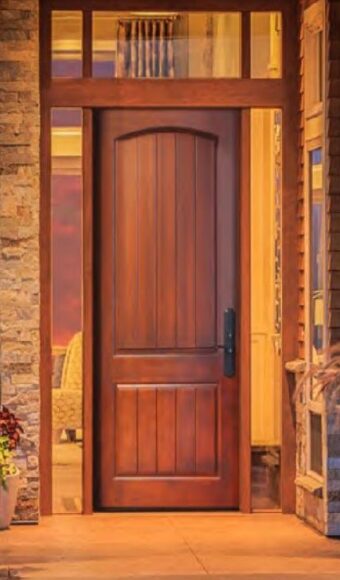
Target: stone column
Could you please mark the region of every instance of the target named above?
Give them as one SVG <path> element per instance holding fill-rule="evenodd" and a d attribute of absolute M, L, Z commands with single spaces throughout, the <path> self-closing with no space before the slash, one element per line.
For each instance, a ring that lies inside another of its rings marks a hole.
<path fill-rule="evenodd" d="M 22 474 L 22 486 L 20 490 L 16 516 L 20 521 L 34 521 L 38 520 L 39 476 L 38 458 L 39 440 L 39 260 L 39 143 L 40 122 L 39 101 L 39 35 L 38 0 L 0 0 L 0 350 L 0 370 L 2 403 L 8 404 L 22 420 L 25 433 L 22 445 L 18 452 L 17 462 Z"/>

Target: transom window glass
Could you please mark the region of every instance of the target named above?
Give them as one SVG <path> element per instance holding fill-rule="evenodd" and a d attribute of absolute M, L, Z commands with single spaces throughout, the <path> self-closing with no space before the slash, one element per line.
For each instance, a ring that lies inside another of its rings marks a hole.
<path fill-rule="evenodd" d="M 88 15 L 92 20 L 92 76 L 96 78 L 197 78 L 241 78 L 241 52 L 242 42 L 251 44 L 251 78 L 258 79 L 264 78 L 273 79 L 282 77 L 282 12 L 251 12 L 251 22 L 250 39 L 242 38 L 242 12 L 131 12 L 95 11 Z M 52 12 L 52 76 L 73 78 L 82 77 L 83 61 L 83 16 L 81 11 L 68 11 L 58 10 Z"/>
<path fill-rule="evenodd" d="M 322 417 L 319 413 L 309 412 L 310 420 L 310 470 L 322 477 L 323 471 L 322 443 Z"/>
<path fill-rule="evenodd" d="M 251 15 L 251 78 L 280 78 L 282 75 L 282 16 L 280 12 L 253 12 Z"/>
<path fill-rule="evenodd" d="M 54 11 L 52 14 L 52 77 L 69 77 L 74 78 L 82 76 L 82 13 L 79 11 Z"/>
<path fill-rule="evenodd" d="M 129 13 L 107 12 L 93 12 L 93 77 L 141 78 L 199 78 L 240 77 L 241 55 L 241 13 L 170 13 L 133 12 Z"/>
<path fill-rule="evenodd" d="M 281 352 L 282 328 L 282 274 L 281 251 L 282 163 L 282 112 L 278 109 L 259 109 L 251 109 L 251 276 L 250 280 L 251 288 L 251 449 L 252 471 L 252 508 L 261 510 L 266 509 L 279 509 L 281 504 L 281 440 L 282 420 L 281 413 L 282 357 Z"/>
<path fill-rule="evenodd" d="M 318 362 L 320 351 L 324 348 L 325 303 L 324 298 L 325 274 L 325 245 L 324 241 L 325 225 L 325 213 L 323 188 L 322 165 L 322 152 L 321 147 L 313 150 L 309 153 L 310 173 L 311 217 L 310 229 L 311 251 L 311 270 L 310 274 L 311 288 L 311 336 L 312 358 L 313 362 Z"/>
<path fill-rule="evenodd" d="M 82 188 L 83 177 L 82 164 L 82 109 L 66 109 L 56 108 L 51 111 L 51 164 L 52 168 L 51 181 L 51 278 L 52 326 L 51 330 L 53 371 L 52 378 L 52 483 L 53 513 L 76 513 L 82 510 L 82 455 L 83 425 L 82 340 L 83 318 L 82 281 Z"/>

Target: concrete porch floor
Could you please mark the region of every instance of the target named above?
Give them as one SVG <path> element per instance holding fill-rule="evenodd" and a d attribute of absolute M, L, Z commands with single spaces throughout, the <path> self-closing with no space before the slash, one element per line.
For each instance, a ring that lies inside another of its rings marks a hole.
<path fill-rule="evenodd" d="M 323 580 L 340 579 L 340 541 L 323 537 L 306 526 L 293 516 L 284 516 L 280 514 L 260 514 L 246 515 L 231 513 L 160 513 L 126 514 L 99 514 L 92 516 L 58 516 L 43 518 L 39 526 L 14 526 L 8 531 L 0 533 L 0 578 L 43 578 L 47 580 L 58 578 L 98 579 L 103 578 L 135 578 L 171 580 L 211 577 L 215 579 L 236 579 L 267 580 L 271 579 L 304 580 L 317 578 Z"/>

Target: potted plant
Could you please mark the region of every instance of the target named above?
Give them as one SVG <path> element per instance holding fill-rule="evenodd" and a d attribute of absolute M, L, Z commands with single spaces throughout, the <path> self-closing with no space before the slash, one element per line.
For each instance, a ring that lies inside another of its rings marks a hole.
<path fill-rule="evenodd" d="M 0 530 L 8 528 L 14 515 L 20 479 L 19 471 L 13 460 L 13 455 L 20 441 L 20 435 L 23 431 L 19 419 L 4 406 L 0 407 Z"/>

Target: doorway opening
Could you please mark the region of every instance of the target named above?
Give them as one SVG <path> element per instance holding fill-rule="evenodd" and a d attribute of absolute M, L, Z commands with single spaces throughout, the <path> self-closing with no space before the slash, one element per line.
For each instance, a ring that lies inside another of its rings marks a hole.
<path fill-rule="evenodd" d="M 99 184 L 95 223 L 96 290 L 95 295 L 95 347 L 95 410 L 96 505 L 104 509 L 183 508 L 238 508 L 238 383 L 236 326 L 226 319 L 238 313 L 237 292 L 237 210 L 239 159 L 239 112 L 234 110 L 107 110 L 99 114 L 98 163 L 96 171 Z"/>
<path fill-rule="evenodd" d="M 282 510 L 293 511 L 294 434 L 289 409 L 289 392 L 285 375 L 281 372 L 283 418 L 282 437 L 272 442 L 252 436 L 250 363 L 251 312 L 250 269 L 251 135 L 252 111 L 270 107 L 282 112 L 284 138 L 282 148 L 282 194 L 286 201 L 282 209 L 282 357 L 278 340 L 275 368 L 294 358 L 297 347 L 295 318 L 297 289 L 295 249 L 292 245 L 294 221 L 293 209 L 296 192 L 294 142 L 298 131 L 290 121 L 296 112 L 297 100 L 286 96 L 295 94 L 296 55 L 293 50 L 295 35 L 294 26 L 286 25 L 295 21 L 293 2 L 252 1 L 235 10 L 235 4 L 215 1 L 213 12 L 206 12 L 202 1 L 170 13 L 133 13 L 121 2 L 117 2 L 117 12 L 109 12 L 94 0 L 87 0 L 86 6 L 55 0 L 41 4 L 43 145 L 41 149 L 43 171 L 41 205 L 42 227 L 42 350 L 41 369 L 43 425 L 41 443 L 44 468 L 41 504 L 43 513 L 54 511 L 93 511 L 93 460 L 97 436 L 94 422 L 94 397 L 97 387 L 93 366 L 97 357 L 94 325 L 100 272 L 96 271 L 96 201 L 94 193 L 98 175 L 93 162 L 98 153 L 96 121 L 107 110 L 176 110 L 188 119 L 195 112 L 204 115 L 233 111 L 241 118 L 238 148 L 241 158 L 234 163 L 240 176 L 238 213 L 232 214 L 241 224 L 235 244 L 239 261 L 235 261 L 239 285 L 235 302 L 237 347 L 236 368 L 239 372 L 238 409 L 235 418 L 241 423 L 233 453 L 240 453 L 239 502 L 232 502 L 246 512 L 255 507 L 251 500 L 251 446 L 253 441 L 253 458 L 264 447 L 280 448 L 282 479 L 286 483 L 282 492 Z M 218 378 L 212 359 L 221 359 L 226 342 L 222 336 L 225 308 L 219 309 L 217 297 L 219 284 L 215 279 L 215 305 L 208 292 L 195 291 L 195 312 L 209 314 L 209 308 L 196 308 L 207 296 L 215 310 L 215 330 L 208 319 L 207 327 L 216 342 L 200 342 L 201 322 L 194 323 L 195 344 L 189 342 L 190 324 L 185 325 L 184 342 L 172 357 L 184 355 L 211 358 L 212 375 L 205 371 L 197 380 L 187 374 L 180 382 L 189 392 L 183 397 L 194 401 L 195 409 L 200 407 L 199 397 L 211 398 L 212 417 L 219 419 Z M 196 463 L 200 465 L 200 440 L 208 441 L 210 470 L 200 468 L 194 472 L 205 481 L 219 472 L 219 427 L 215 427 L 215 438 L 195 436 L 208 418 L 197 419 L 195 410 L 195 435 L 188 438 Z M 192 138 L 205 147 L 212 146 L 215 134 L 196 126 L 194 138 L 178 127 L 175 142 Z M 136 347 L 123 345 L 117 355 L 119 364 L 126 364 L 129 348 L 139 361 L 149 347 L 136 335 Z M 157 386 L 162 381 L 143 372 L 128 380 L 126 374 L 119 384 L 128 385 L 145 384 Z M 71 474 L 71 465 L 62 453 L 75 449 L 77 459 L 72 458 L 76 473 L 68 492 L 64 493 L 61 474 Z M 137 137 L 132 127 L 132 134 L 120 140 L 121 149 L 130 147 L 133 140 L 149 144 L 153 137 L 148 129 Z M 205 268 L 206 252 L 222 255 L 217 243 L 209 248 L 200 251 Z M 167 126 L 156 139 L 157 143 L 173 139 Z M 160 309 L 156 300 L 156 316 L 149 307 L 148 312 L 158 333 L 158 316 Z M 132 387 L 122 389 L 132 400 L 135 395 L 137 418 L 140 394 L 132 395 Z M 193 205 L 188 224 L 195 222 L 201 211 Z M 176 282 L 176 298 L 185 298 L 184 285 Z M 154 38 L 158 47 L 153 60 L 149 49 Z M 183 314 L 189 321 L 192 306 L 184 304 Z M 206 384 L 206 392 L 198 394 L 194 386 Z M 226 59 L 223 49 L 228 44 L 233 57 Z M 159 253 L 158 238 L 148 254 Z M 158 394 L 147 392 L 146 399 L 156 399 L 156 411 Z M 158 344 L 158 335 L 153 348 L 163 350 L 170 347 Z M 143 300 L 147 301 L 150 284 L 145 284 Z M 216 223 L 223 218 L 215 206 Z M 150 263 L 143 257 L 142 264 L 151 271 Z M 69 328 L 62 333 L 63 316 Z M 211 285 L 211 278 L 203 276 L 204 284 Z M 215 259 L 216 278 L 220 264 Z M 206 164 L 195 164 L 202 172 Z M 149 328 L 144 328 L 145 335 L 149 341 Z M 195 228 L 195 245 L 200 238 Z M 189 267 L 186 280 L 190 289 Z M 67 311 L 67 304 L 73 301 L 73 307 Z M 100 315 L 105 327 L 106 314 Z M 144 391 L 140 397 L 144 407 Z M 271 399 L 279 402 L 276 393 Z"/>

